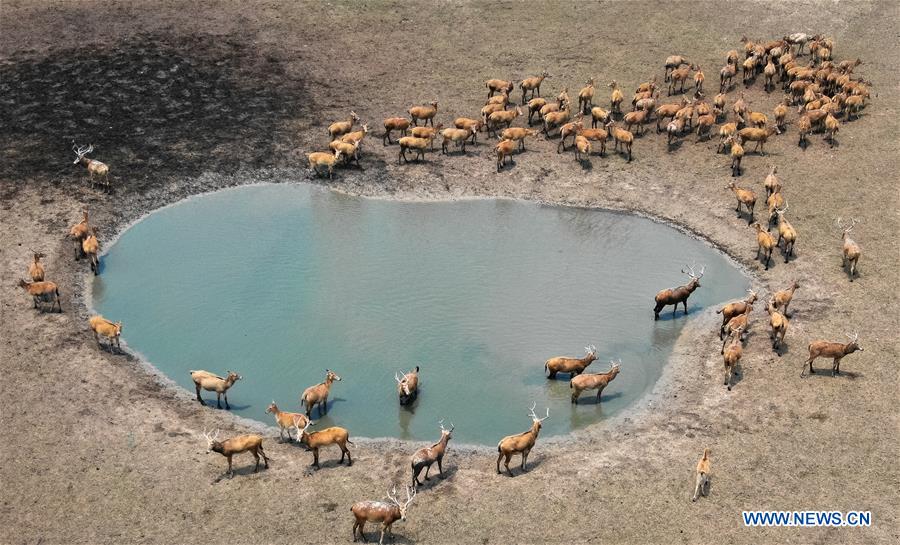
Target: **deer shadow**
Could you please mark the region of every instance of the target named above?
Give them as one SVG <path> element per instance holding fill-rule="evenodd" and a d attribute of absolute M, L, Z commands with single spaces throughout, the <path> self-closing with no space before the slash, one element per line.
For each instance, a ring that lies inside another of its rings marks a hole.
<path fill-rule="evenodd" d="M 222 407 L 218 407 L 215 399 L 203 399 L 203 404 L 207 407 L 214 410 L 232 411 L 239 410 L 237 411 L 248 409 L 253 405 L 239 405 L 229 402 L 227 409 L 223 402 Z"/>
<path fill-rule="evenodd" d="M 501 475 L 508 478 L 514 478 L 524 474 L 528 474 L 541 466 L 544 460 L 544 457 L 540 455 L 530 455 L 525 471 L 522 471 L 521 466 L 521 455 L 514 455 L 510 461 L 510 469 L 512 473 L 512 476 L 507 472 L 502 459 L 500 463 Z"/>
<path fill-rule="evenodd" d="M 582 171 L 589 172 L 593 170 L 593 166 L 591 161 L 589 159 L 585 160 L 579 160 L 579 161 Z"/>
<path fill-rule="evenodd" d="M 246 465 L 241 467 L 234 467 L 234 476 L 244 476 L 244 477 L 267 470 L 261 456 L 260 462 L 259 471 L 253 471 L 256 466 L 255 459 Z M 213 480 L 212 484 L 216 484 L 224 480 L 228 481 L 233 479 L 227 470 Z M 271 457 L 269 457 L 269 463 L 270 465 L 274 462 Z"/>
<path fill-rule="evenodd" d="M 624 395 L 622 391 L 618 391 L 611 394 L 606 394 L 602 395 L 600 400 L 598 400 L 596 395 L 588 395 L 579 397 L 577 404 L 572 404 L 574 409 L 575 405 L 581 406 L 582 405 L 589 405 L 602 406 L 602 401 L 608 401 L 615 399 Z"/>
<path fill-rule="evenodd" d="M 816 369 L 814 361 L 814 367 L 815 373 L 810 374 L 808 370 L 808 365 L 804 364 L 804 372 L 805 370 L 804 378 L 836 379 L 843 378 L 850 380 L 855 380 L 859 378 L 863 378 L 865 375 L 857 371 L 847 371 L 841 370 L 839 374 L 832 376 L 831 370 L 830 366 L 824 366 Z"/>
<path fill-rule="evenodd" d="M 432 465 L 432 471 L 430 472 L 428 480 L 424 480 L 424 469 L 419 477 L 421 483 L 417 487 L 417 493 L 424 490 L 427 491 L 436 488 L 445 481 L 452 480 L 458 471 L 458 468 L 454 465 L 449 467 L 443 471 L 443 476 L 441 476 L 435 472 L 437 468 L 437 464 L 436 463 Z"/>

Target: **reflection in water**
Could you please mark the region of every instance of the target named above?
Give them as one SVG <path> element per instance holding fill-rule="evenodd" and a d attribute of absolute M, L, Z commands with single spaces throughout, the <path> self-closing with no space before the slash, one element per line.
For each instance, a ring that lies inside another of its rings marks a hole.
<path fill-rule="evenodd" d="M 664 225 L 630 215 L 499 200 L 480 200 L 443 203 L 404 203 L 354 198 L 307 185 L 261 185 L 213 193 L 157 212 L 128 230 L 104 257 L 105 274 L 94 280 L 94 305 L 102 314 L 125 323 L 124 340 L 182 386 L 192 389 L 188 369 L 235 370 L 245 378 L 228 392 L 236 413 L 269 423 L 264 407 L 274 398 L 284 410 L 297 410 L 300 391 L 323 380 L 325 368 L 334 369 L 344 380 L 333 385 L 328 415 L 312 414 L 318 426 L 344 425 L 355 436 L 385 436 L 431 440 L 441 417 L 455 421 L 455 440 L 488 444 L 528 426 L 527 410 L 533 401 L 552 410 L 542 433 L 552 435 L 594 423 L 629 406 L 652 387 L 686 319 L 663 312 L 660 322 L 653 322 L 653 297 L 659 289 L 683 282 L 682 266 L 693 261 L 707 265 L 702 287 L 690 297 L 691 313 L 744 293 L 746 279 L 713 249 Z M 551 381 L 543 376 L 543 361 L 555 355 L 579 356 L 587 343 L 597 345 L 600 357 L 586 371 L 605 372 L 611 359 L 622 359 L 622 372 L 604 391 L 601 406 L 586 393 L 578 407 L 572 407 L 567 375 Z M 412 407 L 399 408 L 394 373 L 421 365 L 422 392 Z"/>

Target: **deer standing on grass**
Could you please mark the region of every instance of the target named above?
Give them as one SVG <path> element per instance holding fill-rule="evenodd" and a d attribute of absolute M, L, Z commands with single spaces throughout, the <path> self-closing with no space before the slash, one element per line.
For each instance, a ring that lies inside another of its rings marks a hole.
<path fill-rule="evenodd" d="M 776 308 L 774 304 L 774 300 L 770 300 L 767 304 L 767 311 L 770 317 L 770 328 L 771 326 L 770 338 L 773 342 L 772 348 L 777 351 L 779 346 L 783 344 L 788 324 L 787 318 L 780 312 Z"/>
<path fill-rule="evenodd" d="M 418 479 L 420 472 L 425 469 L 424 480 L 429 480 L 428 473 L 431 466 L 436 462 L 439 469 L 439 475 L 443 477 L 442 468 L 442 461 L 443 457 L 446 452 L 449 440 L 452 438 L 452 432 L 455 426 L 451 422 L 450 429 L 445 429 L 442 419 L 439 423 L 441 431 L 441 437 L 438 442 L 431 446 L 420 449 L 415 452 L 411 459 L 413 487 L 421 485 Z"/>
<path fill-rule="evenodd" d="M 790 287 L 784 290 L 777 291 L 773 296 L 773 300 L 775 308 L 778 309 L 786 316 L 788 315 L 788 307 L 796 290 L 801 286 L 795 280 Z"/>
<path fill-rule="evenodd" d="M 32 250 L 33 256 L 33 263 L 29 267 L 29 275 L 33 282 L 40 282 L 44 281 L 45 271 L 39 260 L 46 255 Z"/>
<path fill-rule="evenodd" d="M 396 498 L 396 486 L 388 495 L 388 501 L 363 501 L 353 504 L 351 511 L 356 519 L 353 525 L 353 541 L 357 542 L 357 529 L 359 533 L 359 537 L 363 542 L 367 542 L 364 533 L 365 522 L 381 522 L 381 534 L 378 545 L 383 545 L 383 540 L 386 533 L 393 538 L 392 529 L 392 524 L 398 520 L 405 521 L 408 508 L 417 493 L 414 488 L 407 487 L 407 500 L 402 502 Z"/>
<path fill-rule="evenodd" d="M 618 362 L 610 361 L 611 366 L 609 371 L 603 373 L 583 374 L 572 377 L 570 381 L 570 387 L 573 391 L 571 395 L 571 401 L 574 405 L 578 403 L 578 398 L 583 391 L 597 389 L 597 403 L 600 404 L 602 391 L 618 374 L 620 369 L 621 359 Z"/>
<path fill-rule="evenodd" d="M 678 305 L 683 303 L 684 307 L 684 314 L 688 314 L 687 301 L 690 295 L 700 286 L 700 282 L 705 270 L 705 266 L 701 267 L 699 275 L 695 274 L 693 266 L 689 266 L 687 271 L 683 268 L 681 272 L 688 275 L 690 279 L 689 283 L 675 288 L 664 289 L 657 293 L 655 297 L 654 319 L 658 321 L 660 312 L 665 306 L 674 305 L 673 314 L 673 318 L 676 314 Z"/>
<path fill-rule="evenodd" d="M 108 190 L 110 186 L 108 177 L 109 167 L 105 164 L 99 161 L 85 157 L 89 153 L 93 151 L 93 145 L 78 147 L 73 142 L 73 151 L 76 153 L 77 157 L 73 164 L 81 164 L 85 166 L 89 174 L 92 189 L 94 187 L 95 181 L 95 177 Z"/>
<path fill-rule="evenodd" d="M 307 420 L 305 426 L 300 430 L 299 437 L 299 441 L 307 446 L 313 452 L 313 461 L 312 466 L 319 468 L 319 448 L 337 443 L 342 452 L 341 458 L 339 464 L 342 464 L 346 455 L 348 462 L 348 466 L 352 466 L 352 458 L 349 450 L 346 445 L 355 443 L 349 440 L 349 433 L 345 428 L 337 427 L 332 427 L 311 433 L 306 431 L 314 422 Z M 294 422 L 295 427 L 300 427 L 300 420 L 298 417 Z"/>
<path fill-rule="evenodd" d="M 694 493 L 691 501 L 694 502 L 701 496 L 699 495 L 707 496 L 709 492 L 710 457 L 709 459 L 710 449 L 705 447 L 703 456 L 698 463 L 696 467 L 696 475 Z"/>
<path fill-rule="evenodd" d="M 756 292 L 751 288 L 747 289 L 748 295 L 745 299 L 727 304 L 719 310 L 716 311 L 716 314 L 723 314 L 723 320 L 719 333 L 720 340 L 724 339 L 725 333 L 725 327 L 731 319 L 746 312 L 748 306 L 751 306 L 757 300 L 758 296 Z"/>
<path fill-rule="evenodd" d="M 208 391 L 215 391 L 217 394 L 217 408 L 221 409 L 221 398 L 224 396 L 227 411 L 231 409 L 227 398 L 227 391 L 238 380 L 242 379 L 242 376 L 229 370 L 226 377 L 224 378 L 204 370 L 191 370 L 190 373 L 195 386 L 197 399 L 202 405 L 206 405 L 200 394 L 201 389 Z"/>
<path fill-rule="evenodd" d="M 743 328 L 738 328 L 731 332 L 731 342 L 723 352 L 723 356 L 725 371 L 725 377 L 724 384 L 729 392 L 732 388 L 731 384 L 733 375 L 738 364 L 742 356 L 742 343 L 741 339 L 743 332 Z"/>
<path fill-rule="evenodd" d="M 596 355 L 597 351 L 593 344 L 585 347 L 586 355 L 582 358 L 560 357 L 554 357 L 547 360 L 544 367 L 548 379 L 554 379 L 557 373 L 567 373 L 573 376 L 581 374 L 587 366 L 597 359 Z"/>
<path fill-rule="evenodd" d="M 395 379 L 397 382 L 399 401 L 401 405 L 407 405 L 417 398 L 418 390 L 418 380 L 419 366 L 416 366 L 414 370 L 408 373 L 395 373 Z"/>
<path fill-rule="evenodd" d="M 321 416 L 327 413 L 327 401 L 331 386 L 334 381 L 342 381 L 341 377 L 327 368 L 325 381 L 317 385 L 308 388 L 300 395 L 300 404 L 306 406 L 306 416 L 310 416 L 314 406 L 318 403 L 319 415 Z"/>
<path fill-rule="evenodd" d="M 858 345 L 858 340 L 859 334 L 855 332 L 853 336 L 847 335 L 851 342 L 846 343 L 832 342 L 821 340 L 814 341 L 808 345 L 809 356 L 804 364 L 804 368 L 801 372 L 801 377 L 805 377 L 805 368 L 808 364 L 810 374 L 816 374 L 811 363 L 816 359 L 820 357 L 833 358 L 832 376 L 840 375 L 840 362 L 842 358 L 857 351 L 865 351 Z"/>
<path fill-rule="evenodd" d="M 844 226 L 840 218 L 837 217 L 836 224 L 842 231 L 842 268 L 846 268 L 849 262 L 849 276 L 851 283 L 857 273 L 857 265 L 861 252 L 859 245 L 848 235 L 859 221 L 855 218 L 851 218 L 851 222 L 849 226 Z"/>
<path fill-rule="evenodd" d="M 114 345 L 120 351 L 120 339 L 122 328 L 122 322 L 113 322 L 106 319 L 99 315 L 89 318 L 89 323 L 94 335 L 98 348 L 103 348 L 100 339 L 101 336 L 107 338 L 108 344 L 111 352 Z"/>
<path fill-rule="evenodd" d="M 529 414 L 533 421 L 531 428 L 527 431 L 519 434 L 508 436 L 502 439 L 498 445 L 497 474 L 501 473 L 500 466 L 501 459 L 505 458 L 504 464 L 509 475 L 513 476 L 509 466 L 510 461 L 513 455 L 520 453 L 522 457 L 521 470 L 525 472 L 527 459 L 535 443 L 542 426 L 542 422 L 549 417 L 549 407 L 544 418 L 538 418 L 535 413 L 536 402 L 534 402 Z"/>
<path fill-rule="evenodd" d="M 50 312 L 55 307 L 59 307 L 59 312 L 62 312 L 58 287 L 54 282 L 47 281 L 35 282 L 30 282 L 20 279 L 19 284 L 33 299 L 33 304 L 35 309 L 40 308 L 43 310 L 45 304 L 50 302 Z"/>
<path fill-rule="evenodd" d="M 207 449 L 206 453 L 215 452 L 219 453 L 226 457 L 228 462 L 228 470 L 229 478 L 233 478 L 234 474 L 232 463 L 232 458 L 235 454 L 250 451 L 256 460 L 256 465 L 254 469 L 255 474 L 259 469 L 260 455 L 265 462 L 265 466 L 268 470 L 269 464 L 269 460 L 264 452 L 262 443 L 263 438 L 257 435 L 253 434 L 240 435 L 224 441 L 218 441 L 219 430 L 216 430 L 213 436 L 208 432 L 204 431 L 204 436 L 207 441 Z"/>
<path fill-rule="evenodd" d="M 266 410 L 266 414 L 273 414 L 277 425 L 279 426 L 280 438 L 284 442 L 284 432 L 287 431 L 288 441 L 292 440 L 290 433 L 291 427 L 295 428 L 297 435 L 297 441 L 300 441 L 300 426 L 305 426 L 308 422 L 308 418 L 304 415 L 300 413 L 281 411 L 273 400 Z"/>
<path fill-rule="evenodd" d="M 81 222 L 72 226 L 69 233 L 74 242 L 75 256 L 76 262 L 83 254 L 83 249 L 82 245 L 85 238 L 86 239 L 90 232 L 88 209 L 83 209 L 83 218 Z"/>

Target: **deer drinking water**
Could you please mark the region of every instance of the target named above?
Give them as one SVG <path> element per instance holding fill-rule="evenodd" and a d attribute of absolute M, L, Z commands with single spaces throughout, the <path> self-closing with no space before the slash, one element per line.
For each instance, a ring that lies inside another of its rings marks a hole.
<path fill-rule="evenodd" d="M 676 314 L 679 303 L 684 305 L 684 314 L 688 314 L 687 301 L 690 295 L 700 286 L 700 282 L 705 270 L 705 266 L 701 268 L 700 274 L 695 274 L 693 266 L 689 266 L 687 271 L 683 268 L 681 272 L 688 275 L 690 279 L 689 283 L 679 287 L 661 290 L 655 297 L 654 319 L 659 321 L 659 313 L 665 306 L 674 305 L 673 314 L 673 318 Z"/>

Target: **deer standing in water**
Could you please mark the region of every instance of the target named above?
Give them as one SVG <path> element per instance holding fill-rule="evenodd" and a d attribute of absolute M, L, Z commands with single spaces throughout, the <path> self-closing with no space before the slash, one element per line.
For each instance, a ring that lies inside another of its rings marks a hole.
<path fill-rule="evenodd" d="M 655 297 L 654 319 L 659 321 L 659 313 L 665 306 L 674 305 L 673 314 L 673 318 L 676 314 L 678 305 L 683 303 L 684 307 L 684 314 L 688 314 L 687 301 L 690 295 L 700 286 L 700 282 L 705 270 L 705 266 L 701 268 L 700 274 L 695 274 L 693 266 L 689 266 L 687 271 L 683 268 L 681 272 L 688 275 L 690 279 L 689 283 L 680 287 L 661 290 Z"/>
<path fill-rule="evenodd" d="M 574 377 L 584 372 L 585 368 L 597 359 L 597 351 L 593 344 L 585 347 L 586 355 L 582 358 L 560 357 L 555 357 L 548 359 L 545 363 L 545 372 L 549 380 L 555 378 L 557 373 L 567 373 Z"/>

